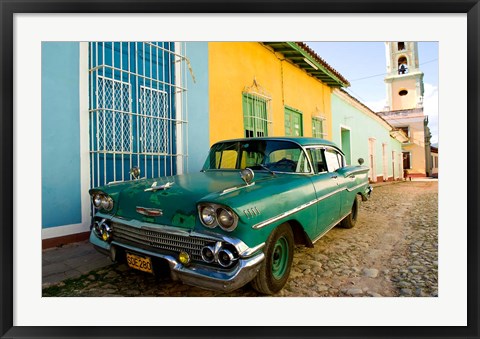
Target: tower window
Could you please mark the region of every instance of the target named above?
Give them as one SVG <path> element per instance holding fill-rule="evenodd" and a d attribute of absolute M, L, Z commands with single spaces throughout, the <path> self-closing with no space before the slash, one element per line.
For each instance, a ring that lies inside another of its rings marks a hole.
<path fill-rule="evenodd" d="M 406 57 L 404 56 L 403 56 L 398 59 L 398 74 L 404 74 L 408 73 L 408 68 L 407 66 L 408 62 Z"/>
<path fill-rule="evenodd" d="M 408 94 L 408 91 L 404 89 L 402 90 L 400 90 L 399 93 L 400 96 L 404 96 Z"/>
<path fill-rule="evenodd" d="M 397 45 L 398 52 L 399 51 L 405 50 L 405 42 L 398 42 Z"/>

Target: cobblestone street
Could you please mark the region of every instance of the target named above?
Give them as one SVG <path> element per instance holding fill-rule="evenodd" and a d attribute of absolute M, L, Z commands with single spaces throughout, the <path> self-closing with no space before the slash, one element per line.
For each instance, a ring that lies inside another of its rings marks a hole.
<path fill-rule="evenodd" d="M 434 297 L 438 295 L 438 240 L 438 181 L 408 181 L 376 186 L 370 200 L 360 204 L 359 217 L 356 225 L 353 229 L 334 228 L 316 243 L 314 248 L 297 247 L 295 253 L 291 274 L 286 286 L 275 296 L 355 296 L 378 297 L 383 296 Z M 43 289 L 43 296 L 112 296 L 116 297 L 147 296 L 260 296 L 248 285 L 236 291 L 226 294 L 204 290 L 171 281 L 168 276 L 159 277 L 129 269 L 126 265 L 114 264 L 91 272 L 76 279 L 70 279 Z"/>

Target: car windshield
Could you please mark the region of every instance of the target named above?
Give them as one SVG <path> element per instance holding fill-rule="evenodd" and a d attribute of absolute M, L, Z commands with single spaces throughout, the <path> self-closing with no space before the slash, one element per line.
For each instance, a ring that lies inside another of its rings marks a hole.
<path fill-rule="evenodd" d="M 249 140 L 234 141 L 215 144 L 211 149 L 208 157 L 202 170 L 238 170 L 248 168 L 255 170 L 261 170 L 275 172 L 298 173 L 310 173 L 310 165 L 302 148 L 294 142 L 277 140 L 258 140 L 253 139 Z"/>

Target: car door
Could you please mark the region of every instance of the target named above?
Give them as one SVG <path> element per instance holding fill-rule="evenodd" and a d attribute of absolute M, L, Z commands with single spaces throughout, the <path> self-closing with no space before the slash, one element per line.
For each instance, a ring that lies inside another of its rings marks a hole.
<path fill-rule="evenodd" d="M 329 155 L 325 148 L 311 148 L 309 151 L 314 169 L 314 173 L 312 180 L 315 190 L 317 202 L 317 234 L 321 235 L 334 225 L 331 225 L 338 220 L 340 211 L 341 199 L 341 191 L 339 187 L 338 177 L 335 171 L 339 166 L 338 159 L 336 165 L 332 155 Z"/>
<path fill-rule="evenodd" d="M 339 213 L 337 219 L 343 216 L 351 210 L 352 204 L 352 194 L 348 191 L 356 185 L 355 174 L 349 174 L 349 168 L 346 164 L 344 155 L 334 149 L 330 148 L 325 151 L 325 153 L 327 160 L 331 165 L 330 167 L 333 172 L 333 168 L 335 168 L 334 172 L 337 177 L 337 182 L 339 191 L 338 195 Z"/>

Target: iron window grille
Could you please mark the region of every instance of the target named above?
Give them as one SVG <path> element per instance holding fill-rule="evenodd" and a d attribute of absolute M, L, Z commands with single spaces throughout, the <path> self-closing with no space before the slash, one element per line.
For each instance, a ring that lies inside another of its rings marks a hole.
<path fill-rule="evenodd" d="M 271 104 L 272 99 L 270 95 L 263 87 L 259 85 L 255 79 L 254 80 L 252 86 L 245 87 L 243 93 L 243 105 L 244 123 L 245 137 L 262 137 L 271 135 L 272 131 Z"/>
<path fill-rule="evenodd" d="M 131 179 L 129 170 L 133 167 L 140 167 L 142 177 L 150 178 L 177 174 L 188 166 L 187 135 L 186 131 L 188 116 L 186 101 L 187 97 L 186 78 L 188 63 L 185 43 L 163 42 L 89 42 L 89 96 L 91 187 L 101 186 L 113 182 L 125 181 Z"/>
<path fill-rule="evenodd" d="M 318 117 L 312 117 L 312 136 L 316 138 L 321 138 L 325 139 L 327 137 L 327 133 L 325 133 L 324 128 L 326 118 L 321 116 L 316 116 Z"/>

